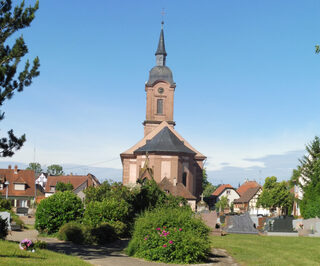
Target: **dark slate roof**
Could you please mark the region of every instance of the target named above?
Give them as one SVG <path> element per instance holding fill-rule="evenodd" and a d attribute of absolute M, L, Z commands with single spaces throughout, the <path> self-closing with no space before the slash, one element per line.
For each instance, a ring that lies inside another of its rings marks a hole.
<path fill-rule="evenodd" d="M 168 127 L 164 127 L 161 131 L 150 140 L 147 140 L 145 145 L 141 147 L 134 151 L 134 153 L 158 152 L 173 153 L 185 153 L 195 155 L 196 153 L 184 145 L 184 143 L 174 134 L 172 132 Z"/>
<path fill-rule="evenodd" d="M 164 34 L 163 29 L 162 27 L 160 34 L 160 36 L 157 50 L 155 54 L 156 55 L 164 55 L 166 56 L 167 54 L 165 49 Z"/>
<path fill-rule="evenodd" d="M 175 84 L 174 80 L 173 82 L 173 77 L 172 72 L 169 67 L 165 66 L 156 66 L 152 68 L 149 73 L 149 79 L 146 85 L 153 86 L 156 81 L 167 81 L 172 86 L 176 85 Z"/>

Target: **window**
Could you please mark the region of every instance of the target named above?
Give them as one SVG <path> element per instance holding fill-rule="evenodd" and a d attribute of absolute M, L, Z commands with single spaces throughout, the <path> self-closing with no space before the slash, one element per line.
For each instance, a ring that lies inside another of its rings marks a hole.
<path fill-rule="evenodd" d="M 157 114 L 163 114 L 163 99 L 157 99 Z"/>
<path fill-rule="evenodd" d="M 182 182 L 185 187 L 187 183 L 187 174 L 185 171 L 182 176 Z"/>
<path fill-rule="evenodd" d="M 227 190 L 227 195 L 230 195 L 230 190 Z"/>
<path fill-rule="evenodd" d="M 50 192 L 55 192 L 55 186 L 50 186 Z"/>
<path fill-rule="evenodd" d="M 25 184 L 14 184 L 14 189 L 17 190 L 25 190 Z"/>

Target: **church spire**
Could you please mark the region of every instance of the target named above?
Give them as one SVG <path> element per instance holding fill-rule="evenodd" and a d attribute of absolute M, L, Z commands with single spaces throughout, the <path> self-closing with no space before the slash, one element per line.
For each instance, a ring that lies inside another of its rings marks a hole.
<path fill-rule="evenodd" d="M 167 54 L 165 48 L 164 36 L 163 27 L 164 22 L 162 20 L 161 25 L 161 29 L 159 41 L 157 50 L 155 54 L 156 56 L 156 60 L 157 66 L 165 66 L 165 63 Z"/>

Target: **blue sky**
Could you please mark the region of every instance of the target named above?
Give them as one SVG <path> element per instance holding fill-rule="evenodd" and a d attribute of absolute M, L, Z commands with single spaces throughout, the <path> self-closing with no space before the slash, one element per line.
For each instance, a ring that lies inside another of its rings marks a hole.
<path fill-rule="evenodd" d="M 316 0 L 302 1 L 287 0 L 279 1 L 214 0 L 200 1 L 113 1 L 97 0 L 92 2 L 79 0 L 60 3 L 56 1 L 41 1 L 39 10 L 31 27 L 21 32 L 29 48 L 28 58 L 40 57 L 41 73 L 31 86 L 21 93 L 17 94 L 2 107 L 7 115 L 1 126 L 2 134 L 13 127 L 17 134 L 26 133 L 28 142 L 12 159 L 2 158 L 2 162 L 11 160 L 16 162 L 27 163 L 34 160 L 34 147 L 36 160 L 45 166 L 53 163 L 86 165 L 121 169 L 120 153 L 130 147 L 143 137 L 142 122 L 145 118 L 145 97 L 144 84 L 148 77 L 148 72 L 155 64 L 155 52 L 160 32 L 161 10 L 165 8 L 165 37 L 167 53 L 167 65 L 172 69 L 176 86 L 174 118 L 177 124 L 176 130 L 194 146 L 208 157 L 206 164 L 212 182 L 218 183 L 225 180 L 236 185 L 245 178 L 253 179 L 265 173 L 277 175 L 282 179 L 289 178 L 290 173 L 299 161 L 291 159 L 303 154 L 304 145 L 320 132 L 319 77 L 320 56 L 314 53 L 314 45 L 320 42 L 320 2 Z M 270 158 L 278 162 L 280 155 L 284 172 L 271 167 Z"/>

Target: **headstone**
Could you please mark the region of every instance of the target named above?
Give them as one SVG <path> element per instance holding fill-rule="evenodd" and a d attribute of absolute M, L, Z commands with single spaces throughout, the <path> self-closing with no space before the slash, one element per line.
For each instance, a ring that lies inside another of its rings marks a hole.
<path fill-rule="evenodd" d="M 279 217 L 266 219 L 266 226 L 265 230 L 269 232 L 293 232 L 293 217 L 289 216 L 281 216 Z"/>
<path fill-rule="evenodd" d="M 246 212 L 246 213 L 239 215 L 230 215 L 228 219 L 227 229 L 225 230 L 229 233 L 246 234 L 258 234 L 258 230 L 255 227 L 253 222 L 250 217 L 249 213 Z"/>
<path fill-rule="evenodd" d="M 2 220 L 7 219 L 8 229 L 10 232 L 11 230 L 11 226 L 10 222 L 11 220 L 11 216 L 9 212 L 0 212 L 0 216 Z"/>

